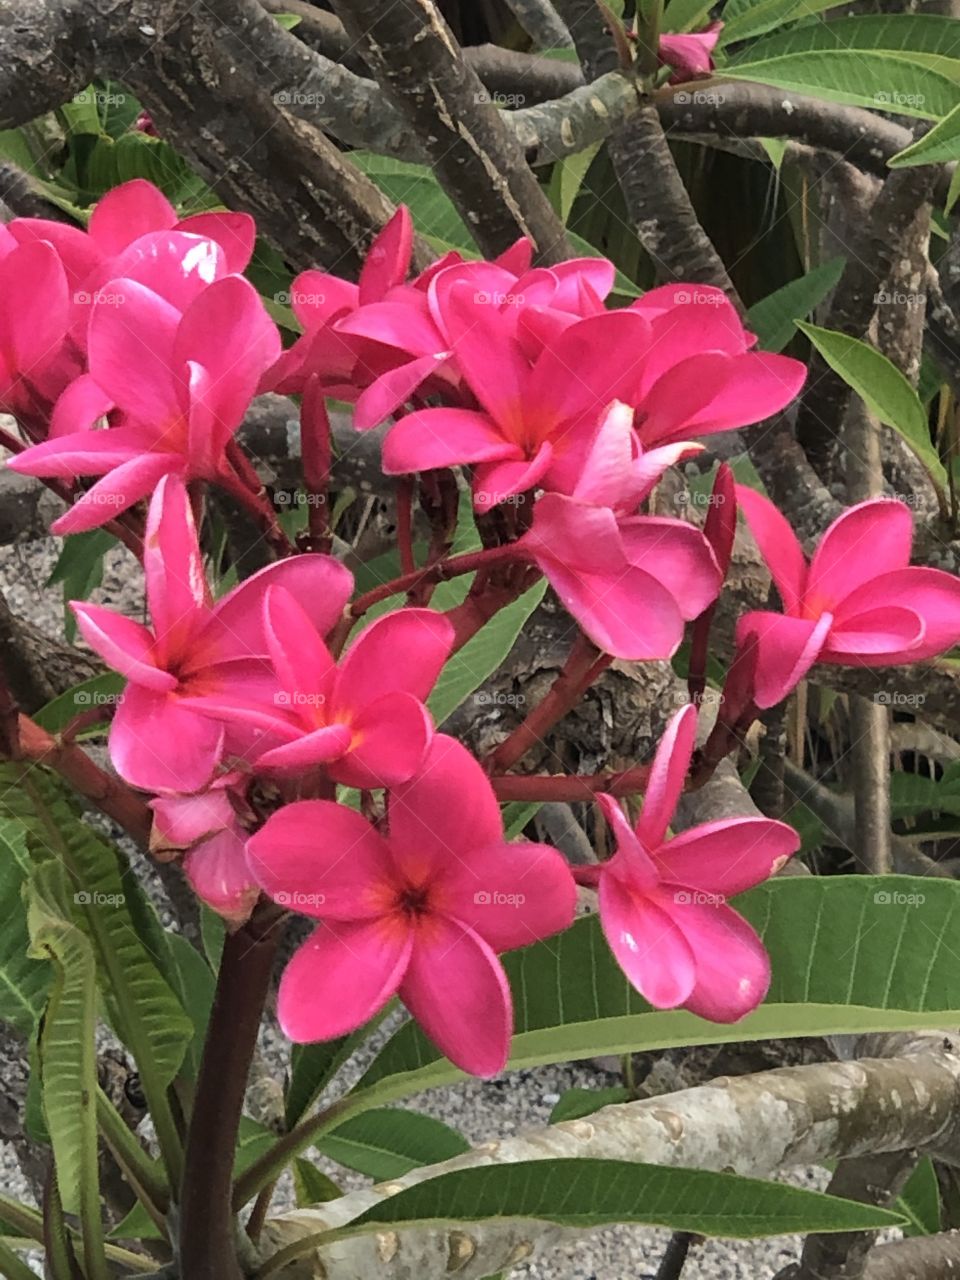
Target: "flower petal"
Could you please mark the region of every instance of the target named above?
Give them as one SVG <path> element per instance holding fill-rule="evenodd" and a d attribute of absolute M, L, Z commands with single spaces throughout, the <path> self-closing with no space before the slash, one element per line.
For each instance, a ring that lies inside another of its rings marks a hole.
<path fill-rule="evenodd" d="M 569 927 L 574 918 L 577 899 L 576 886 L 566 861 L 554 848 L 541 844 L 520 842 L 513 844 L 499 844 L 471 851 L 467 858 L 451 860 L 435 890 L 449 906 L 448 913 L 469 926 L 497 952 L 525 946 Z"/>
<path fill-rule="evenodd" d="M 870 610 L 887 608 L 892 600 L 901 608 L 911 610 L 923 620 L 924 627 L 922 639 L 916 644 L 872 661 L 869 665 L 882 665 L 912 662 L 940 655 L 960 642 L 960 578 L 940 570 L 924 567 L 911 567 L 880 575 L 846 598 L 838 614 L 846 627 L 850 619 Z"/>
<path fill-rule="evenodd" d="M 185 486 L 177 475 L 167 475 L 161 478 L 150 504 L 145 532 L 143 560 L 148 608 L 157 638 L 157 646 L 163 663 L 172 655 L 180 656 L 186 647 L 188 639 L 209 607 L 208 590 L 190 502 Z"/>
<path fill-rule="evenodd" d="M 642 893 L 632 893 L 614 872 L 608 871 L 601 875 L 598 894 L 601 923 L 605 936 L 617 962 L 632 985 L 656 1008 L 674 1008 L 684 1003 L 693 991 L 696 973 L 693 952 L 680 930 L 663 908 Z"/>
<path fill-rule="evenodd" d="M 499 806 L 485 773 L 474 757 L 454 739 L 442 734 L 436 734 L 418 776 L 391 790 L 388 813 L 391 844 L 403 854 L 416 855 L 440 866 L 453 856 L 464 856 L 466 851 L 502 843 L 503 829 Z"/>
<path fill-rule="evenodd" d="M 169 691 L 176 687 L 177 682 L 174 676 L 158 667 L 154 650 L 154 637 L 148 629 L 131 618 L 99 605 L 72 601 L 71 608 L 77 620 L 79 630 L 87 644 L 107 662 L 110 667 L 128 679 L 159 692 Z"/>
<path fill-rule="evenodd" d="M 673 884 L 727 897 L 740 893 L 772 876 L 800 846 L 800 840 L 795 830 L 785 823 L 764 818 L 740 817 L 706 823 L 681 833 L 657 850 L 655 858 L 662 879 Z"/>
<path fill-rule="evenodd" d="M 726 1023 L 737 1021 L 758 1006 L 766 996 L 770 980 L 770 962 L 762 943 L 750 925 L 729 906 L 691 903 L 676 907 L 675 918 L 695 955 L 696 977 L 694 988 L 684 1005 L 688 1010 L 711 1021 Z"/>
<path fill-rule="evenodd" d="M 135 419 L 155 427 L 164 427 L 181 416 L 178 394 L 180 380 L 173 367 L 173 345 L 181 314 L 173 305 L 144 285 L 129 279 L 115 279 L 101 290 L 91 316 L 88 341 L 90 374 L 105 393 Z"/>
<path fill-rule="evenodd" d="M 174 693 L 161 693 L 131 683 L 125 690 L 112 721 L 109 737 L 110 756 L 116 771 L 131 785 L 154 793 L 200 791 L 208 782 L 221 757 L 223 737 L 222 727 L 206 717 L 182 706 Z"/>
<path fill-rule="evenodd" d="M 657 747 L 636 830 L 638 838 L 651 852 L 661 845 L 680 798 L 694 750 L 697 725 L 697 710 L 691 703 L 680 709 L 671 719 Z"/>
<path fill-rule="evenodd" d="M 116 256 L 136 239 L 149 232 L 173 228 L 176 224 L 176 211 L 155 185 L 143 179 L 133 179 L 109 191 L 97 202 L 88 225 L 88 233 L 104 255 Z"/>
<path fill-rule="evenodd" d="M 797 613 L 804 593 L 807 577 L 807 563 L 800 542 L 788 521 L 769 499 L 752 489 L 738 484 L 736 490 L 737 501 L 780 595 L 785 612 Z"/>
<path fill-rule="evenodd" d="M 80 532 L 102 526 L 150 494 L 163 476 L 182 467 L 182 458 L 175 454 L 148 452 L 132 458 L 112 469 L 80 497 L 70 509 L 51 524 L 51 532 L 58 535 Z"/>
<path fill-rule="evenodd" d="M 403 283 L 409 270 L 413 248 L 413 225 L 409 209 L 401 204 L 372 243 L 365 259 L 359 280 L 359 301 L 361 306 L 378 301 L 393 287 Z"/>
<path fill-rule="evenodd" d="M 806 598 L 815 602 L 816 609 L 828 609 L 836 614 L 846 597 L 881 574 L 904 569 L 909 565 L 913 531 L 913 521 L 909 508 L 900 501 L 880 498 L 863 502 L 846 510 L 832 523 L 823 536 L 811 560 L 807 582 Z"/>
<path fill-rule="evenodd" d="M 826 613 L 816 620 L 796 618 L 765 611 L 756 611 L 740 616 L 736 631 L 737 647 L 742 647 L 750 636 L 755 638 L 757 646 L 754 674 L 754 701 L 757 707 L 764 709 L 783 701 L 803 678 L 818 659 L 826 644 L 832 623 L 832 615 Z"/>
<path fill-rule="evenodd" d="M 504 437 L 493 420 L 482 413 L 456 408 L 428 408 L 401 417 L 387 434 L 383 447 L 383 471 L 389 475 L 403 474 L 469 463 L 524 459 L 524 451 L 511 440 Z"/>
<path fill-rule="evenodd" d="M 435 610 L 423 608 L 405 608 L 383 616 L 364 628 L 353 641 L 341 663 L 333 694 L 333 705 L 364 707 L 387 693 L 406 692 L 423 701 L 428 697 L 450 653 L 454 640 L 454 630 L 447 618 Z"/>
<path fill-rule="evenodd" d="M 256 233 L 255 220 L 248 214 L 223 211 L 212 211 L 187 216 L 176 225 L 178 230 L 215 241 L 225 252 L 227 270 L 231 273 L 241 274 L 246 270 L 254 249 Z"/>
<path fill-rule="evenodd" d="M 236 830 L 228 829 L 202 840 L 187 852 L 183 864 L 184 873 L 192 888 L 205 903 L 228 921 L 242 923 L 248 918 L 259 895 L 259 887 L 248 870 L 242 836 Z"/>

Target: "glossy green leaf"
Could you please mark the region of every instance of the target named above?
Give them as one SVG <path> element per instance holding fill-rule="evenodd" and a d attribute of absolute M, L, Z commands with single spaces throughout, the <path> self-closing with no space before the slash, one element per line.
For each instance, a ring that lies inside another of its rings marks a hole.
<path fill-rule="evenodd" d="M 578 1119 L 592 1114 L 608 1105 L 627 1102 L 631 1099 L 631 1091 L 624 1086 L 612 1086 L 604 1088 L 571 1088 L 563 1094 L 553 1108 L 549 1120 L 551 1124 Z"/>
<path fill-rule="evenodd" d="M 307 1159 L 298 1156 L 292 1164 L 292 1172 L 296 1202 L 298 1207 L 307 1207 L 339 1198 L 344 1193 L 331 1178 L 320 1170 Z"/>
<path fill-rule="evenodd" d="M 902 1192 L 892 1207 L 908 1220 L 903 1229 L 905 1237 L 932 1235 L 941 1231 L 941 1199 L 939 1183 L 932 1159 L 924 1156 L 918 1163 Z"/>
<path fill-rule="evenodd" d="M 94 589 L 101 585 L 103 573 L 103 558 L 107 551 L 116 544 L 114 537 L 100 528 L 73 535 L 64 540 L 59 556 L 46 585 L 62 584 L 63 590 L 65 629 L 68 639 L 73 640 L 76 634 L 76 624 L 72 611 L 66 606 L 69 600 L 86 600 Z"/>
<path fill-rule="evenodd" d="M 7 819 L 0 819 L 0 919 L 4 920 L 0 934 L 0 1017 L 26 1035 L 33 1033 L 46 1002 L 50 978 L 50 965 L 31 958 L 28 953 L 30 947 L 23 890 L 32 863 L 26 849 L 26 834 L 20 824 Z"/>
<path fill-rule="evenodd" d="M 343 1166 L 379 1181 L 400 1177 L 411 1169 L 443 1161 L 469 1150 L 469 1144 L 461 1135 L 438 1119 L 411 1111 L 391 1108 L 375 1108 L 353 1117 L 315 1143 L 319 1151 Z"/>
<path fill-rule="evenodd" d="M 847 50 L 898 53 L 914 57 L 918 54 L 932 55 L 938 61 L 932 66 L 945 68 L 960 55 L 955 19 L 937 14 L 861 14 L 851 17 L 829 18 L 805 23 L 755 42 L 730 57 L 731 64 L 790 54 L 830 50 Z M 725 41 L 731 27 L 732 22 L 724 28 L 723 37 Z M 951 79 L 953 73 L 942 70 Z"/>
<path fill-rule="evenodd" d="M 713 1024 L 684 1011 L 653 1011 L 627 982 L 606 945 L 597 917 L 582 918 L 563 934 L 503 957 L 514 994 L 515 1030 L 510 1061 L 512 1068 L 683 1045 L 741 1042 L 771 1038 L 933 1027 L 960 1020 L 960 976 L 952 940 L 960 923 L 960 882 L 917 878 L 852 876 L 777 878 L 737 898 L 735 905 L 759 932 L 771 956 L 772 982 L 766 1002 L 736 1025 Z M 463 1077 L 410 1022 L 397 1031 L 360 1081 L 372 1105 Z"/>
<path fill-rule="evenodd" d="M 890 168 L 899 168 L 917 165 L 946 163 L 960 159 L 960 106 L 958 106 L 916 142 L 894 155 L 888 162 Z"/>
<path fill-rule="evenodd" d="M 377 1226 L 474 1222 L 499 1218 L 549 1222 L 568 1228 L 588 1230 L 617 1223 L 643 1223 L 710 1236 L 754 1238 L 798 1232 L 830 1232 L 879 1229 L 901 1223 L 898 1213 L 794 1187 L 725 1173 L 673 1168 L 622 1161 L 579 1158 L 542 1160 L 458 1170 L 424 1181 L 381 1201 L 336 1234 L 337 1239 Z"/>
<path fill-rule="evenodd" d="M 824 300 L 840 279 L 845 265 L 844 258 L 835 258 L 813 269 L 805 275 L 786 284 L 751 307 L 748 313 L 748 327 L 757 334 L 759 348 L 769 352 L 781 352 L 796 334 L 796 322 L 806 318 Z"/>
<path fill-rule="evenodd" d="M 124 678 L 115 672 L 109 671 L 80 682 L 43 706 L 34 716 L 35 722 L 51 734 L 60 732 L 77 716 L 97 706 L 109 707 L 117 702 L 125 684 Z M 91 732 L 102 734 L 106 732 L 105 725 L 100 725 Z"/>
<path fill-rule="evenodd" d="M 721 47 L 763 34 L 788 23 L 799 17 L 807 17 L 831 7 L 832 0 L 752 0 L 746 4 L 738 5 L 735 12 L 731 12 L 732 6 L 728 5 L 724 12 L 724 24 L 719 43 Z"/>
<path fill-rule="evenodd" d="M 797 327 L 806 335 L 825 361 L 860 397 L 871 413 L 882 423 L 896 430 L 924 467 L 941 494 L 947 487 L 947 473 L 932 442 L 926 412 L 917 393 L 906 378 L 889 359 L 868 344 L 845 334 L 798 321 Z"/>

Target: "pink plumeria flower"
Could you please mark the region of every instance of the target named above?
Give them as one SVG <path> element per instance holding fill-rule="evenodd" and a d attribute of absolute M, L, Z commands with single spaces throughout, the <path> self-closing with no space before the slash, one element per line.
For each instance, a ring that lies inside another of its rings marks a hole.
<path fill-rule="evenodd" d="M 825 532 L 809 564 L 789 523 L 771 502 L 753 490 L 738 485 L 737 499 L 780 593 L 784 614 L 756 610 L 741 617 L 737 630 L 737 647 L 742 649 L 752 636 L 756 644 L 753 699 L 758 708 L 770 707 L 786 698 L 815 663 L 873 667 L 911 663 L 943 654 L 960 641 L 960 579 L 942 570 L 910 566 L 913 520 L 905 503 L 883 498 L 865 501 L 843 512 Z"/>
<path fill-rule="evenodd" d="M 683 639 L 685 622 L 695 618 L 716 599 L 723 577 L 707 540 L 698 529 L 681 520 L 632 514 L 665 470 L 698 446 L 687 441 L 644 453 L 632 430 L 632 410 L 616 402 L 606 413 L 572 494 L 546 493 L 535 504 L 532 527 L 518 544 L 537 564 L 586 635 L 604 651 L 625 660 L 657 659 L 672 657 Z"/>
<path fill-rule="evenodd" d="M 510 988 L 496 953 L 527 945 L 571 925 L 577 899 L 571 873 L 558 851 L 540 844 L 505 844 L 499 806 L 480 765 L 454 739 L 437 734 L 419 775 L 389 793 L 389 835 L 382 835 L 354 810 L 325 801 L 303 801 L 281 808 L 247 844 L 250 869 L 273 900 L 323 923 L 287 965 L 279 989 L 278 1016 L 285 1034 L 296 1043 L 330 1039 L 362 1026 L 397 993 L 434 1044 L 463 1071 L 488 1078 L 506 1065 L 513 1023 Z"/>
<path fill-rule="evenodd" d="M 94 651 L 129 681 L 110 728 L 109 749 L 115 770 L 132 786 L 159 793 L 195 792 L 206 786 L 221 759 L 255 750 L 256 736 L 251 731 L 227 733 L 221 723 L 196 708 L 198 696 L 217 697 L 240 684 L 249 696 L 273 697 L 277 686 L 267 658 L 269 646 L 263 630 L 262 601 L 269 586 L 285 585 L 302 597 L 316 625 L 327 631 L 336 621 L 352 591 L 352 576 L 342 565 L 323 555 L 303 555 L 269 565 L 212 604 L 209 595 L 188 496 L 182 482 L 173 475 L 162 478 L 150 504 L 145 537 L 144 576 L 152 629 L 107 608 L 87 603 L 72 602 L 82 636 Z"/>
<path fill-rule="evenodd" d="M 243 776 L 232 772 L 218 778 L 204 791 L 194 794 L 158 797 L 148 802 L 155 815 L 150 847 L 153 856 L 162 859 L 182 851 L 184 874 L 197 896 L 226 920 L 238 924 L 247 920 L 261 891 L 247 868 L 246 843 L 249 833 L 241 822 L 237 807 L 242 804 Z"/>
<path fill-rule="evenodd" d="M 712 55 L 724 25 L 721 21 L 715 21 L 699 32 L 661 35 L 658 50 L 659 63 L 671 66 L 673 73 L 667 83 L 679 84 L 708 76 L 715 66 Z"/>
<path fill-rule="evenodd" d="M 64 477 L 99 476 L 103 477 L 51 526 L 53 533 L 72 533 L 98 527 L 147 496 L 165 474 L 230 484 L 234 483 L 225 456 L 226 446 L 243 419 L 263 370 L 273 362 L 280 348 L 279 336 L 255 289 L 240 276 L 227 276 L 203 288 L 182 314 L 164 298 L 133 279 L 116 279 L 104 286 L 93 309 L 89 334 L 89 377 L 74 412 L 84 409 L 95 419 L 112 408 L 122 412 L 123 424 L 98 431 L 82 430 L 59 434 L 17 456 L 8 465 L 23 474 Z"/>
<path fill-rule="evenodd" d="M 254 771 L 296 776 L 322 767 L 328 777 L 342 784 L 362 788 L 390 786 L 407 780 L 419 769 L 433 736 L 433 723 L 424 703 L 450 653 L 455 631 L 445 616 L 431 609 L 404 608 L 379 618 L 362 630 L 338 665 L 311 618 L 286 589 L 273 586 L 264 597 L 264 629 L 279 688 L 269 703 L 254 703 L 239 685 L 220 698 L 204 696 L 199 706 L 231 723 L 254 725 L 263 734 L 264 750 L 249 759 Z"/>
<path fill-rule="evenodd" d="M 598 866 L 578 869 L 577 879 L 598 885 L 601 924 L 612 952 L 631 984 L 657 1009 L 681 1007 L 715 1022 L 734 1022 L 755 1008 L 767 994 L 770 976 L 769 959 L 757 934 L 726 900 L 772 876 L 800 846 L 794 829 L 773 819 L 743 817 L 712 821 L 667 839 L 667 830 L 678 802 L 695 745 L 696 709 L 687 705 L 673 717 L 657 749 L 641 814 L 633 828 L 619 803 L 610 795 L 597 796 L 618 845 L 613 857 Z"/>
<path fill-rule="evenodd" d="M 53 246 L 44 241 L 20 244 L 5 227 L 0 227 L 0 410 L 10 413 L 36 429 L 41 429 L 53 403 L 68 380 L 78 372 L 77 363 L 64 351 L 69 313 L 69 288 L 63 266 Z"/>

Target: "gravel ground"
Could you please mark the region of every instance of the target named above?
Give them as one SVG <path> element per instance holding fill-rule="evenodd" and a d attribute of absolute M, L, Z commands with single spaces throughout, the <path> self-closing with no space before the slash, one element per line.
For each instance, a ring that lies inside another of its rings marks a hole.
<path fill-rule="evenodd" d="M 591 1064 L 570 1064 L 509 1073 L 490 1083 L 472 1082 L 433 1091 L 411 1101 L 411 1106 L 450 1123 L 474 1143 L 545 1124 L 558 1097 L 570 1087 L 600 1087 L 613 1082 L 613 1077 Z M 654 1276 L 669 1234 L 663 1231 L 623 1227 L 588 1236 L 515 1272 L 540 1280 L 638 1280 Z M 13 610 L 55 636 L 61 634 L 62 612 L 57 590 L 43 588 L 58 554 L 54 539 L 0 548 L 0 580 Z M 767 1280 L 797 1255 L 799 1241 L 791 1236 L 753 1243 L 712 1241 L 696 1249 L 683 1272 L 685 1280 Z M 135 616 L 142 608 L 142 592 L 136 564 L 125 551 L 110 556 L 102 587 L 91 597 L 103 603 L 118 604 Z M 5 1193 L 29 1199 L 12 1150 L 0 1144 L 0 1180 Z M 262 1045 L 263 1059 L 281 1073 L 288 1049 L 273 1028 L 266 1028 Z M 790 1170 L 789 1182 L 822 1189 L 828 1177 L 821 1169 Z M 338 1179 L 346 1185 L 358 1185 L 362 1179 L 336 1168 Z"/>

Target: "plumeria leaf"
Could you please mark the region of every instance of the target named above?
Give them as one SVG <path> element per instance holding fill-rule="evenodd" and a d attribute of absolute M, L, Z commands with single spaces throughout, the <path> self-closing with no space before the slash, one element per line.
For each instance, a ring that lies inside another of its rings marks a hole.
<path fill-rule="evenodd" d="M 950 64 L 956 61 L 957 48 L 954 18 L 930 14 L 902 14 L 860 14 L 856 16 L 805 23 L 755 42 L 730 57 L 731 65 L 780 55 L 820 51 L 849 50 L 907 54 L 922 65 L 931 65 L 949 78 L 955 78 L 956 72 Z M 721 37 L 725 41 L 733 24 L 731 19 L 725 26 Z M 922 55 L 930 56 L 931 63 L 922 63 Z M 730 14 L 732 5 L 727 4 L 724 17 Z M 756 12 L 760 5 L 754 5 L 748 12 Z M 744 7 L 738 6 L 738 18 Z"/>
<path fill-rule="evenodd" d="M 726 1173 L 669 1168 L 625 1161 L 578 1158 L 519 1162 L 514 1164 L 457 1170 L 420 1183 L 387 1198 L 329 1237 L 340 1238 L 387 1224 L 394 1226 L 446 1222 L 476 1222 L 494 1218 L 528 1219 L 585 1231 L 616 1223 L 642 1223 L 713 1236 L 755 1238 L 792 1232 L 868 1230 L 897 1225 L 903 1220 L 896 1213 L 815 1192 Z"/>
<path fill-rule="evenodd" d="M 951 112 L 919 140 L 896 154 L 888 162 L 890 168 L 900 168 L 913 165 L 946 163 L 960 158 L 960 105 Z"/>
<path fill-rule="evenodd" d="M 584 1088 L 573 1088 L 566 1091 L 554 1106 L 549 1119 L 551 1124 L 578 1119 L 590 1115 L 608 1105 L 626 1102 L 631 1099 L 631 1091 L 624 1086 L 612 1086 L 605 1088 L 588 1089 Z"/>
<path fill-rule="evenodd" d="M 22 904 L 22 893 L 32 862 L 27 852 L 25 832 L 20 825 L 8 819 L 0 819 L 0 917 L 5 921 L 0 936 L 0 1017 L 26 1035 L 33 1033 L 46 1001 L 50 977 L 49 965 L 28 956 L 29 940 Z"/>
<path fill-rule="evenodd" d="M 40 727 L 53 734 L 61 731 L 79 714 L 93 707 L 114 705 L 119 699 L 125 683 L 123 677 L 114 672 L 105 672 L 87 680 L 80 682 L 57 697 L 38 710 L 33 718 Z M 103 735 L 106 730 L 102 724 L 81 732 L 77 737 Z"/>
<path fill-rule="evenodd" d="M 798 279 L 791 281 L 750 308 L 747 319 L 749 328 L 757 334 L 760 349 L 775 353 L 782 351 L 796 334 L 796 322 L 806 317 L 822 302 L 839 280 L 845 265 L 845 259 L 838 257 L 820 265 Z"/>
<path fill-rule="evenodd" d="M 106 553 L 115 543 L 114 537 L 100 528 L 73 535 L 65 540 L 59 556 L 46 585 L 62 584 L 64 604 L 65 628 L 68 639 L 72 642 L 76 635 L 76 623 L 72 611 L 66 607 L 69 600 L 86 600 L 95 589 L 101 585 L 103 576 L 103 560 Z"/>
<path fill-rule="evenodd" d="M 772 958 L 772 986 L 765 1003 L 737 1024 L 715 1024 L 683 1011 L 653 1011 L 629 985 L 609 951 L 596 917 L 582 918 L 563 934 L 504 957 L 514 994 L 515 1028 L 510 1063 L 513 1068 L 679 1045 L 726 1043 L 774 1038 L 931 1027 L 960 1018 L 960 977 L 946 941 L 960 920 L 960 884 L 940 879 L 853 876 L 775 879 L 735 899 L 735 906 L 759 932 Z M 461 1078 L 411 1021 L 397 1031 L 360 1081 L 372 1105 Z"/>
<path fill-rule="evenodd" d="M 904 1235 L 908 1237 L 937 1234 L 941 1229 L 941 1201 L 939 1183 L 933 1163 L 929 1157 L 924 1157 L 919 1162 L 893 1207 L 908 1220 L 903 1229 Z"/>
<path fill-rule="evenodd" d="M 305 1158 L 297 1157 L 292 1164 L 292 1172 L 296 1201 L 299 1208 L 326 1202 L 340 1197 L 343 1193 L 333 1180 Z"/>
<path fill-rule="evenodd" d="M 341 1165 L 379 1181 L 402 1176 L 411 1169 L 449 1159 L 470 1149 L 468 1142 L 452 1128 L 433 1117 L 399 1109 L 377 1108 L 353 1117 L 316 1143 L 318 1150 Z"/>
<path fill-rule="evenodd" d="M 947 486 L 947 473 L 932 442 L 926 413 L 917 393 L 902 373 L 886 357 L 864 342 L 844 334 L 799 321 L 796 326 L 807 336 L 826 362 L 862 399 L 870 412 L 882 423 L 897 431 L 924 467 L 939 493 L 943 494 Z"/>

